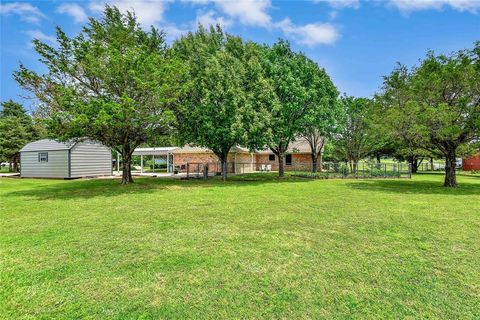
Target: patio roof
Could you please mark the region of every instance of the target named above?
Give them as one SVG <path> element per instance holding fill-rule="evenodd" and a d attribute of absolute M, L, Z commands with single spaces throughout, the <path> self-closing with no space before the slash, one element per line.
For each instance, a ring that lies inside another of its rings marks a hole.
<path fill-rule="evenodd" d="M 134 152 L 133 151 L 133 155 L 166 155 L 170 154 L 175 150 L 179 148 L 177 147 L 150 147 L 146 148 L 136 148 Z"/>

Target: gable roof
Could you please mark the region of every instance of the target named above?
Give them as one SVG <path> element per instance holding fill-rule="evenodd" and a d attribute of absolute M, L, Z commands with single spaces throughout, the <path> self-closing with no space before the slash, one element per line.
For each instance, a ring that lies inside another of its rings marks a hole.
<path fill-rule="evenodd" d="M 72 140 L 65 142 L 59 142 L 55 140 L 49 139 L 44 139 L 32 142 L 31 142 L 25 145 L 20 151 L 20 152 L 31 151 L 51 151 L 64 150 L 68 150 L 74 147 L 77 142 Z"/>
<path fill-rule="evenodd" d="M 307 140 L 303 138 L 297 138 L 295 141 L 291 142 L 287 150 L 287 153 L 311 153 L 311 149 L 309 144 Z M 213 153 L 210 149 L 202 147 L 198 147 L 190 145 L 186 145 L 183 147 L 172 148 L 171 152 L 174 154 L 183 153 Z M 232 153 L 250 153 L 249 149 L 243 147 L 237 146 L 233 146 L 230 151 Z M 264 149 L 262 150 L 257 150 L 252 153 L 258 154 L 270 154 L 273 152 L 269 149 Z"/>
<path fill-rule="evenodd" d="M 213 153 L 210 149 L 202 147 L 198 147 L 189 145 L 185 145 L 184 147 L 179 147 L 175 149 L 174 149 L 172 153 Z M 237 146 L 235 146 L 231 148 L 230 152 L 249 152 L 249 150 L 245 148 Z"/>
<path fill-rule="evenodd" d="M 287 149 L 287 153 L 311 153 L 311 149 L 309 144 L 307 140 L 303 138 L 297 138 L 297 139 L 290 143 L 290 144 Z M 269 149 L 264 149 L 262 150 L 258 150 L 257 153 L 262 154 L 272 154 L 273 152 Z"/>

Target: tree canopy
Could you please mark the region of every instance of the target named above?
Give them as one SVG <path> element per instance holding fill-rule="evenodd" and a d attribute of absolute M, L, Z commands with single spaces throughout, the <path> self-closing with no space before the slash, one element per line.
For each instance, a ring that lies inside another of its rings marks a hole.
<path fill-rule="evenodd" d="M 259 47 L 251 42 L 244 42 L 240 38 L 226 34 L 219 26 L 207 30 L 200 26 L 196 33 L 189 33 L 174 43 L 173 48 L 176 55 L 187 64 L 189 88 L 187 94 L 182 97 L 174 110 L 177 120 L 177 133 L 182 142 L 209 148 L 218 156 L 222 166 L 222 175 L 226 180 L 227 172 L 227 156 L 232 147 L 239 145 L 254 149 L 263 145 L 267 135 L 266 125 L 267 117 L 266 107 L 272 98 L 272 90 L 270 85 L 263 75 Z"/>
<path fill-rule="evenodd" d="M 142 29 L 133 13 L 122 14 L 117 8 L 106 6 L 101 19 L 90 18 L 89 22 L 77 36 L 70 38 L 58 26 L 57 31 L 58 48 L 51 46 L 39 40 L 34 40 L 35 49 L 48 71 L 41 75 L 22 66 L 14 75 L 20 86 L 34 93 L 41 102 L 48 106 L 49 118 L 48 124 L 55 137 L 65 140 L 72 138 L 89 138 L 99 141 L 120 153 L 123 160 L 123 169 L 122 184 L 133 182 L 131 174 L 131 156 L 134 149 L 154 136 L 163 133 L 169 126 L 173 117 L 168 107 L 182 91 L 182 64 L 171 56 L 164 39 L 164 34 L 153 27 L 147 32 Z"/>
<path fill-rule="evenodd" d="M 228 153 L 237 145 L 253 150 L 269 148 L 278 157 L 280 178 L 284 175 L 285 156 L 291 142 L 303 136 L 310 146 L 313 171 L 317 171 L 317 164 L 326 140 L 330 138 L 330 153 L 337 158 L 353 164 L 367 157 L 393 156 L 400 160 L 407 159 L 415 170 L 424 157 L 444 157 L 446 166 L 445 186 L 456 186 L 455 170 L 457 154 L 467 155 L 480 137 L 480 41 L 472 49 L 459 51 L 448 55 L 439 55 L 429 52 L 419 65 L 410 69 L 400 64 L 385 78 L 380 92 L 372 100 L 345 96 L 338 98 L 338 91 L 325 70 L 302 53 L 294 52 L 287 41 L 280 40 L 272 45 L 261 45 L 224 32 L 219 26 L 206 29 L 201 26 L 176 40 L 171 47 L 166 44 L 164 33 L 153 27 L 143 30 L 133 12 L 122 13 L 115 7 L 106 6 L 100 19 L 91 18 L 76 36 L 70 38 L 61 28 L 57 28 L 57 44 L 52 46 L 38 39 L 34 40 L 35 49 L 47 71 L 40 74 L 21 65 L 13 75 L 20 85 L 35 95 L 40 102 L 37 112 L 48 126 L 50 136 L 62 140 L 89 138 L 101 142 L 122 155 L 123 165 L 122 184 L 134 182 L 131 175 L 132 154 L 138 146 L 172 141 L 204 147 L 213 151 L 221 163 L 223 179 L 227 177 Z M 36 122 L 18 105 L 11 101 L 5 103 L 0 118 L 0 156 L 7 159 L 36 132 Z"/>
<path fill-rule="evenodd" d="M 350 162 L 353 171 L 356 171 L 356 163 L 369 155 L 371 155 L 376 146 L 377 141 L 372 134 L 371 128 L 369 120 L 371 114 L 370 110 L 371 104 L 371 100 L 364 98 L 357 98 L 349 96 L 342 96 L 339 102 L 343 110 L 343 118 L 341 122 L 340 131 L 334 136 L 334 148 L 333 152 L 337 158 Z"/>
<path fill-rule="evenodd" d="M 303 134 L 308 135 L 316 130 L 325 130 L 324 134 L 335 126 L 334 122 L 327 126 L 326 122 L 333 119 L 335 105 L 334 101 L 339 93 L 324 70 L 319 68 L 318 65 L 301 53 L 297 53 L 292 50 L 288 42 L 281 40 L 271 46 L 263 46 L 264 58 L 263 62 L 265 74 L 272 83 L 275 94 L 269 105 L 269 127 L 271 131 L 271 137 L 266 145 L 277 155 L 279 163 L 279 176 L 284 177 L 284 168 L 285 154 L 290 143 Z"/>
<path fill-rule="evenodd" d="M 1 103 L 2 108 L 0 111 L 0 161 L 4 160 L 10 162 L 10 171 L 18 171 L 19 151 L 23 146 L 37 137 L 34 122 L 29 114 L 28 115 L 22 105 L 11 100 Z"/>
<path fill-rule="evenodd" d="M 463 50 L 447 55 L 435 55 L 432 51 L 421 61 L 420 65 L 409 70 L 403 66 L 399 66 L 385 79 L 382 97 L 387 101 L 386 106 L 387 115 L 385 119 L 390 128 L 399 135 L 403 135 L 412 147 L 421 148 L 430 152 L 440 154 L 445 158 L 445 178 L 444 185 L 449 187 L 457 185 L 456 178 L 456 159 L 459 148 L 465 150 L 465 146 L 480 138 L 480 57 L 479 42 L 472 50 Z"/>

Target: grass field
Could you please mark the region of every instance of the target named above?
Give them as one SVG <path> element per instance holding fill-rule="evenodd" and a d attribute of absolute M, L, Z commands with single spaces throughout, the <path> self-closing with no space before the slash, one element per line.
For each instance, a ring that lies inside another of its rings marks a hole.
<path fill-rule="evenodd" d="M 236 177 L 225 183 L 218 181 L 177 181 L 143 178 L 131 186 L 121 186 L 114 180 L 79 180 L 73 181 L 0 179 L 0 317 L 13 319 L 32 318 L 55 319 L 86 318 L 109 319 L 188 318 L 381 318 L 410 318 L 480 319 L 480 176 L 459 176 L 461 187 L 449 190 L 442 187 L 442 174 L 420 174 L 409 180 L 331 180 L 287 179 L 279 181 L 269 175 L 261 175 L 259 179 Z"/>
<path fill-rule="evenodd" d="M 0 173 L 8 173 L 9 171 L 9 170 L 8 166 L 0 166 Z"/>

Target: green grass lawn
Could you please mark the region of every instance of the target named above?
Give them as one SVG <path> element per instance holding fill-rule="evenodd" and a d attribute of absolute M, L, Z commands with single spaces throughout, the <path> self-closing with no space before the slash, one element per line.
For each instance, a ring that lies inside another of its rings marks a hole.
<path fill-rule="evenodd" d="M 8 173 L 9 171 L 9 170 L 8 166 L 0 166 L 0 173 Z"/>
<path fill-rule="evenodd" d="M 441 188 L 443 176 L 438 174 L 418 174 L 411 180 L 332 180 L 288 179 L 279 181 L 266 174 L 248 178 L 236 177 L 225 183 L 217 180 L 200 181 L 176 181 L 146 178 L 138 179 L 133 186 L 121 186 L 115 180 L 77 180 L 73 181 L 0 179 L 0 318 L 22 319 L 29 318 L 57 319 L 221 318 L 413 318 L 480 319 L 480 176 L 459 176 L 461 187 L 453 189 Z"/>

